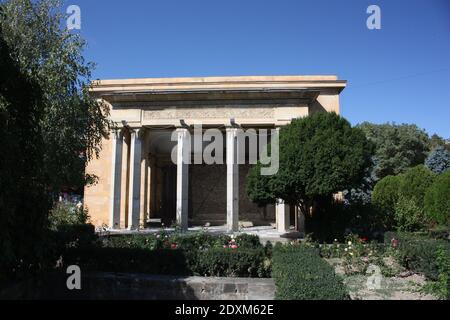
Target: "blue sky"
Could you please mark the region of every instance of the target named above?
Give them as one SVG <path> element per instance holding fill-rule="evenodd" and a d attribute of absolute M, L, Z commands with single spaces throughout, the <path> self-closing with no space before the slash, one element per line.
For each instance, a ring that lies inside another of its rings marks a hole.
<path fill-rule="evenodd" d="M 399 123 L 414 123 L 432 133 L 450 138 L 450 0 L 341 0 L 251 1 L 241 0 L 193 0 L 167 1 L 137 0 L 119 1 L 97 0 L 71 0 L 64 3 L 80 5 L 82 17 L 81 35 L 89 42 L 85 57 L 97 63 L 94 78 L 174 77 L 187 76 L 335 74 L 349 82 L 341 100 L 342 114 L 354 124 L 366 121 L 381 123 L 392 121 Z M 367 7 L 372 4 L 380 5 L 382 16 L 382 30 L 367 30 Z"/>

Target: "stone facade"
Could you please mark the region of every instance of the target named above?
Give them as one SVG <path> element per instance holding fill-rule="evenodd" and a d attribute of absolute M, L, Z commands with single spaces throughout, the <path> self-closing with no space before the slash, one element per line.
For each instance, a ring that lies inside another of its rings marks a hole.
<path fill-rule="evenodd" d="M 268 77 L 228 77 L 104 80 L 93 83 L 91 94 L 109 106 L 111 119 L 117 126 L 108 139 L 103 140 L 101 156 L 88 164 L 87 172 L 98 177 L 98 184 L 85 188 L 85 203 L 94 225 L 133 229 L 144 226 L 148 219 L 160 218 L 167 223 L 175 221 L 184 229 L 193 224 L 227 224 L 230 230 L 236 230 L 243 221 L 257 225 L 275 223 L 280 231 L 289 229 L 292 210 L 281 203 L 261 209 L 248 199 L 245 192 L 245 179 L 251 165 L 238 165 L 236 161 L 237 145 L 236 133 L 239 128 L 274 129 L 287 124 L 293 119 L 317 112 L 339 112 L 339 95 L 347 83 L 334 76 L 272 76 Z M 188 164 L 182 161 L 190 157 L 189 136 L 194 126 L 200 124 L 205 128 L 215 128 L 222 132 L 224 140 L 224 164 L 209 165 L 203 164 Z M 177 146 L 176 151 L 177 165 L 171 161 L 172 149 Z M 171 141 L 172 135 L 176 137 L 178 141 Z"/>

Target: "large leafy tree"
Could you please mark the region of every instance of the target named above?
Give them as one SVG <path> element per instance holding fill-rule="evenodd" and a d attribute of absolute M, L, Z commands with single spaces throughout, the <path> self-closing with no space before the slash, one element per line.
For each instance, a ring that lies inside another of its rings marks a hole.
<path fill-rule="evenodd" d="M 0 262 L 0 274 L 4 275 L 21 270 L 27 271 L 41 265 L 43 256 L 48 249 L 43 244 L 48 213 L 52 198 L 63 187 L 81 187 L 86 181 L 84 171 L 86 162 L 98 153 L 102 137 L 108 133 L 107 110 L 87 93 L 92 65 L 84 61 L 82 54 L 84 43 L 79 36 L 71 34 L 61 26 L 60 10 L 55 1 L 8 0 L 0 3 L 0 135 L 2 150 L 0 162 L 0 248 L 2 255 Z"/>
<path fill-rule="evenodd" d="M 107 108 L 91 98 L 88 91 L 93 64 L 85 61 L 82 54 L 86 43 L 78 34 L 72 33 L 62 26 L 65 20 L 58 0 L 9 0 L 2 3 L 3 13 L 0 19 L 4 38 L 11 51 L 11 57 L 26 77 L 35 82 L 41 88 L 43 103 L 42 117 L 37 124 L 41 130 L 44 152 L 43 170 L 48 181 L 48 188 L 55 192 L 60 191 L 62 187 L 78 188 L 85 183 L 84 171 L 85 163 L 98 153 L 102 137 L 108 134 Z"/>
<path fill-rule="evenodd" d="M 415 125 L 404 124 L 400 125 L 392 124 L 388 123 L 379 125 L 366 122 L 359 125 L 358 127 L 363 130 L 369 140 L 375 144 L 375 151 L 374 162 L 375 164 L 372 175 L 376 181 L 390 175 L 396 175 L 402 173 L 407 169 L 424 163 L 429 151 L 429 138 L 426 132 L 420 129 Z"/>
<path fill-rule="evenodd" d="M 334 194 L 350 187 L 359 185 L 364 176 L 366 168 L 371 165 L 372 148 L 362 131 L 356 128 L 352 128 L 349 122 L 334 113 L 316 113 L 307 117 L 293 120 L 291 124 L 282 128 L 280 132 L 279 151 L 280 167 L 278 173 L 272 176 L 261 176 L 261 164 L 254 166 L 249 174 L 247 182 L 247 193 L 252 200 L 260 204 L 274 203 L 276 199 L 282 199 L 287 203 L 298 207 L 305 216 L 309 216 L 311 206 L 329 198 Z"/>

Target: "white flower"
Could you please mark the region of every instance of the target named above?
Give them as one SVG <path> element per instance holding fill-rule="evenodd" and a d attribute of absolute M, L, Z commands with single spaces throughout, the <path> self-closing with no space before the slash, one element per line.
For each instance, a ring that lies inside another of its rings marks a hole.
<path fill-rule="evenodd" d="M 348 250 L 349 249 L 345 248 L 345 252 L 348 252 Z"/>
<path fill-rule="evenodd" d="M 350 254 L 352 257 L 354 255 L 351 251 Z"/>
<path fill-rule="evenodd" d="M 352 244 L 351 240 L 350 242 L 349 240 L 348 245 L 351 246 Z"/>

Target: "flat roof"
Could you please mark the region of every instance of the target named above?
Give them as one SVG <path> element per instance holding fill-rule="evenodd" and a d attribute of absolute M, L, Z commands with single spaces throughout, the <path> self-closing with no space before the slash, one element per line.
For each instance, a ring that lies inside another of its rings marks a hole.
<path fill-rule="evenodd" d="M 101 96 L 104 94 L 110 95 L 128 93 L 153 93 L 170 94 L 176 92 L 191 92 L 200 91 L 204 92 L 221 90 L 226 91 L 255 91 L 278 90 L 316 90 L 335 89 L 341 92 L 346 86 L 347 82 L 344 80 L 339 80 L 336 75 L 292 75 L 288 76 L 238 76 L 216 77 L 194 77 L 172 78 L 148 78 L 124 79 L 96 80 L 92 82 L 91 92 Z"/>

